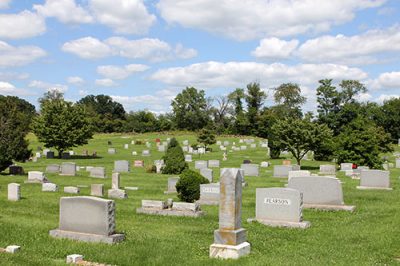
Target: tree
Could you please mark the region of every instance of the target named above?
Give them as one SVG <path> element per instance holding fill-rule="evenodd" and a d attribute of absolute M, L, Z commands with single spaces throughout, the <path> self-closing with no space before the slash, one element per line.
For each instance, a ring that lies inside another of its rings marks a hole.
<path fill-rule="evenodd" d="M 214 99 L 217 104 L 217 106 L 211 109 L 214 117 L 214 122 L 218 133 L 223 133 L 229 127 L 231 119 L 229 119 L 229 117 L 232 113 L 233 109 L 231 103 L 231 101 L 228 96 L 218 96 L 214 97 Z"/>
<path fill-rule="evenodd" d="M 193 171 L 194 170 L 186 169 L 188 170 L 183 171 L 176 185 L 177 195 L 180 200 L 187 202 L 194 202 L 194 201 L 199 199 L 200 197 L 200 185 L 209 183 L 209 180 L 204 177 L 197 172 Z"/>
<path fill-rule="evenodd" d="M 131 132 L 143 133 L 148 132 L 154 132 L 159 131 L 159 125 L 158 121 L 156 117 L 152 112 L 146 111 L 139 111 L 135 112 L 131 112 L 127 115 L 126 122 L 124 127 L 124 131 Z"/>
<path fill-rule="evenodd" d="M 344 104 L 348 103 L 352 103 L 356 101 L 354 97 L 361 93 L 365 93 L 367 90 L 364 84 L 356 80 L 343 80 L 339 85 L 342 89 L 340 93 L 341 101 Z"/>
<path fill-rule="evenodd" d="M 208 107 L 208 103 L 205 97 L 205 94 L 203 90 L 198 91 L 193 87 L 188 87 L 178 94 L 172 102 L 171 105 L 173 109 L 174 117 L 174 121 L 178 129 L 185 129 L 194 131 L 205 127 L 210 120 L 209 116 Z"/>
<path fill-rule="evenodd" d="M 255 82 L 247 85 L 247 90 L 245 98 L 246 99 L 247 107 L 247 119 L 250 126 L 250 134 L 256 134 L 257 130 L 257 126 L 259 121 L 259 116 L 261 111 L 261 107 L 262 107 L 266 98 L 266 96 L 265 92 L 261 90 L 260 85 L 260 84 Z"/>
<path fill-rule="evenodd" d="M 390 135 L 385 132 L 382 127 L 378 127 L 372 122 L 363 118 L 357 118 L 343 128 L 342 132 L 335 138 L 335 153 L 338 163 L 349 162 L 355 163 L 359 165 L 365 165 L 377 169 L 382 168 L 382 161 L 379 155 L 383 152 L 388 152 L 392 150 L 390 146 Z"/>
<path fill-rule="evenodd" d="M 28 122 L 32 115 L 32 106 L 25 101 L 16 97 L 4 96 L 0 96 L 0 172 L 4 170 L 14 162 L 12 161 L 25 161 L 31 156 L 31 150 L 28 149 L 28 141 L 24 139 L 29 130 L 29 124 Z"/>
<path fill-rule="evenodd" d="M 179 174 L 183 171 L 189 167 L 185 161 L 184 154 L 178 142 L 175 138 L 172 138 L 169 144 L 168 145 L 166 153 L 164 157 L 163 158 L 165 162 L 165 166 L 162 170 L 163 175 L 164 174 Z"/>
<path fill-rule="evenodd" d="M 275 123 L 272 128 L 273 133 L 276 137 L 274 141 L 275 145 L 279 146 L 281 150 L 288 150 L 296 160 L 298 165 L 301 165 L 301 160 L 309 151 L 313 151 L 332 138 L 332 131 L 327 126 L 311 122 L 309 119 L 297 119 L 287 118 L 289 119 L 280 120 Z"/>
<path fill-rule="evenodd" d="M 290 83 L 284 83 L 274 89 L 274 100 L 277 105 L 275 108 L 279 109 L 279 113 L 281 113 L 283 117 L 301 118 L 302 114 L 301 107 L 306 101 L 306 98 L 303 96 L 301 96 L 301 90 L 298 84 Z"/>
<path fill-rule="evenodd" d="M 216 139 L 215 136 L 211 130 L 206 129 L 202 129 L 199 134 L 197 140 L 198 142 L 203 144 L 206 149 L 207 149 L 208 146 L 216 143 Z"/>
<path fill-rule="evenodd" d="M 376 123 L 380 126 L 383 127 L 386 132 L 391 134 L 391 137 L 393 142 L 397 142 L 400 137 L 400 97 L 398 98 L 393 98 L 384 102 L 380 109 L 380 113 L 378 117 L 375 118 Z"/>
<path fill-rule="evenodd" d="M 53 99 L 51 100 L 44 100 L 41 105 L 41 112 L 39 116 L 37 116 L 33 123 L 33 130 L 40 142 L 44 143 L 46 148 L 55 148 L 58 152 L 60 158 L 64 150 L 88 143 L 88 139 L 91 139 L 93 134 L 93 128 L 89 117 L 84 108 L 80 105 L 65 101 L 64 99 Z"/>

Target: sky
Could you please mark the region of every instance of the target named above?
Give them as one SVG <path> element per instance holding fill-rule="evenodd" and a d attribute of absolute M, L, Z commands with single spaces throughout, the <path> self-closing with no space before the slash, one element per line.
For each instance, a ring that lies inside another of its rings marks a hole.
<path fill-rule="evenodd" d="M 358 96 L 360 101 L 372 101 L 380 103 L 392 97 L 400 97 L 400 0 L 254 0 L 102 0 L 0 0 L 0 94 L 18 96 L 38 106 L 37 100 L 48 90 L 55 89 L 63 92 L 67 100 L 76 101 L 87 95 L 105 94 L 124 105 L 127 111 L 147 110 L 157 113 L 169 112 L 171 100 L 186 87 L 191 86 L 205 91 L 208 98 L 225 95 L 237 88 L 245 88 L 248 83 L 258 82 L 268 96 L 265 106 L 273 104 L 273 88 L 288 82 L 299 84 L 307 101 L 303 110 L 312 111 L 316 108 L 316 90 L 319 80 L 329 78 L 336 84 L 345 79 L 356 79 L 364 83 L 369 91 Z"/>

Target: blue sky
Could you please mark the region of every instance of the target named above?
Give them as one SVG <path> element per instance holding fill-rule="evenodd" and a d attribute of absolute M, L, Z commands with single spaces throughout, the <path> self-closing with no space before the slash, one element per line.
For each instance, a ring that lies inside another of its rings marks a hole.
<path fill-rule="evenodd" d="M 304 110 L 315 110 L 315 91 L 321 78 L 332 78 L 337 83 L 344 79 L 358 79 L 368 87 L 368 92 L 360 96 L 360 100 L 381 102 L 386 99 L 400 96 L 400 2 L 396 0 L 337 0 L 333 1 L 311 0 L 198 0 L 194 1 L 172 0 L 0 0 L 0 94 L 20 96 L 37 106 L 37 99 L 50 88 L 63 91 L 67 100 L 75 101 L 89 94 L 107 94 L 123 104 L 127 111 L 145 109 L 158 113 L 169 112 L 171 99 L 188 85 L 206 90 L 206 95 L 211 97 L 225 95 L 234 89 L 255 81 L 259 82 L 269 95 L 266 105 L 272 104 L 271 88 L 287 82 L 298 83 L 308 100 Z"/>

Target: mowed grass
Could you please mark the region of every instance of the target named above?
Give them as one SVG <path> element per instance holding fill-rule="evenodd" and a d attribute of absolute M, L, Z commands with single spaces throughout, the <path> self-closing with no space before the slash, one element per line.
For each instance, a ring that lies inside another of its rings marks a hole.
<path fill-rule="evenodd" d="M 127 191 L 129 199 L 116 201 L 116 215 L 117 231 L 125 234 L 126 240 L 119 244 L 113 245 L 78 242 L 51 238 L 47 232 L 58 227 L 59 197 L 72 195 L 62 193 L 64 185 L 85 185 L 89 187 L 81 189 L 81 195 L 90 195 L 90 183 L 104 183 L 106 191 L 111 187 L 111 174 L 115 160 L 144 160 L 147 166 L 164 155 L 157 150 L 154 140 L 158 137 L 162 140 L 175 136 L 180 142 L 186 139 L 195 144 L 196 135 L 179 132 L 169 135 L 145 134 L 141 135 L 97 135 L 87 145 L 74 149 L 79 156 L 86 148 L 90 153 L 95 150 L 101 158 L 93 159 L 84 159 L 74 158 L 69 160 L 49 159 L 42 158 L 36 163 L 31 162 L 22 164 L 26 172 L 32 170 L 44 171 L 47 164 L 71 161 L 80 166 L 106 166 L 108 178 L 104 180 L 88 177 L 87 171 L 79 171 L 76 177 L 59 176 L 54 174 L 47 174 L 48 178 L 60 186 L 60 191 L 55 193 L 41 192 L 41 184 L 25 184 L 26 176 L 0 175 L 0 248 L 13 244 L 22 246 L 21 252 L 16 254 L 0 253 L 0 265 L 64 265 L 66 256 L 75 253 L 85 255 L 85 260 L 116 265 L 330 265 L 383 265 L 400 264 L 395 258 L 400 257 L 400 204 L 399 183 L 400 169 L 391 169 L 391 185 L 394 191 L 365 191 L 355 189 L 359 182 L 338 172 L 338 176 L 343 182 L 344 197 L 346 205 L 353 205 L 357 207 L 355 212 L 328 212 L 312 210 L 303 210 L 304 220 L 312 222 L 311 228 L 304 230 L 294 229 L 272 228 L 256 223 L 248 224 L 246 220 L 255 216 L 255 189 L 263 187 L 283 187 L 287 180 L 272 178 L 272 166 L 260 169 L 262 174 L 258 177 L 246 177 L 247 186 L 243 190 L 242 227 L 247 228 L 247 238 L 251 245 L 251 254 L 236 261 L 223 261 L 209 258 L 209 247 L 213 242 L 213 231 L 218 228 L 218 206 L 203 206 L 206 216 L 199 218 L 169 217 L 136 214 L 136 208 L 140 206 L 142 199 L 163 200 L 172 197 L 177 200 L 176 195 L 164 195 L 169 175 L 145 173 L 145 169 L 132 167 L 131 173 L 121 175 L 122 186 L 139 186 L 139 191 Z M 201 156 L 193 155 L 194 160 L 220 159 L 222 167 L 239 167 L 243 159 L 251 159 L 255 164 L 267 160 L 265 148 L 258 148 L 228 154 L 228 161 L 222 161 L 222 152 L 213 144 L 214 152 Z M 7 197 L 7 183 L 16 182 L 21 184 L 22 200 L 18 202 L 8 202 Z M 141 151 L 148 148 L 143 145 L 131 145 L 131 140 L 138 139 L 152 141 L 151 157 L 140 157 Z M 301 168 L 317 173 L 319 165 L 327 162 L 304 161 Z M 218 136 L 218 140 L 229 140 L 239 146 L 239 138 Z M 33 136 L 29 136 L 34 152 L 39 144 Z M 118 150 L 116 155 L 106 154 L 109 147 L 114 147 Z M 282 163 L 282 159 L 277 160 L 268 160 L 273 165 Z M 218 180 L 219 170 L 214 168 L 214 178 Z M 122 149 L 125 143 L 129 143 L 129 150 Z M 131 156 L 133 150 L 137 151 L 140 156 Z M 112 141 L 112 146 L 107 146 L 107 141 Z M 394 156 L 389 159 L 394 163 Z M 194 162 L 189 166 L 194 169 Z"/>

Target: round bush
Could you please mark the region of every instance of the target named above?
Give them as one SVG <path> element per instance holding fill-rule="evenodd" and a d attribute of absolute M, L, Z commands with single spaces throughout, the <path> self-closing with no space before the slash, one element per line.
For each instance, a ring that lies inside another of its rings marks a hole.
<path fill-rule="evenodd" d="M 178 198 L 182 201 L 188 202 L 192 203 L 200 198 L 200 184 L 205 184 L 209 183 L 209 180 L 203 177 L 203 176 L 196 172 L 192 170 L 186 169 L 188 170 L 183 171 L 181 175 L 179 180 L 176 185 L 177 193 Z"/>

